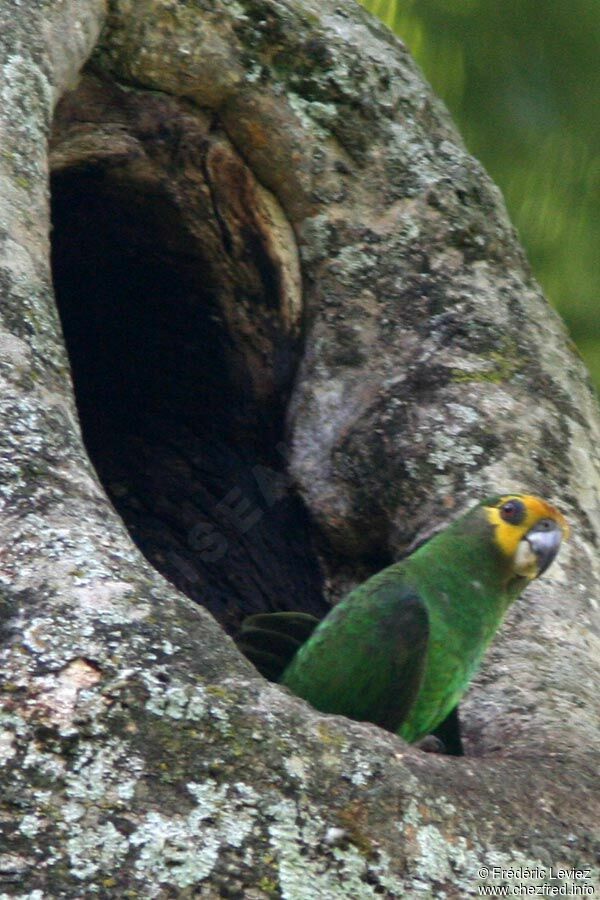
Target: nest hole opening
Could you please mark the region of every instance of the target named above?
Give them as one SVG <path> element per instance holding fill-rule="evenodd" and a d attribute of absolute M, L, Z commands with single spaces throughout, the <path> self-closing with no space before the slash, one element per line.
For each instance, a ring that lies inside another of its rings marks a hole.
<path fill-rule="evenodd" d="M 307 514 L 287 475 L 284 438 L 285 408 L 292 382 L 294 349 L 283 337 L 276 345 L 288 368 L 279 390 L 258 398 L 253 377 L 221 305 L 227 272 L 193 233 L 169 191 L 98 163 L 63 167 L 52 176 L 52 253 L 54 286 L 71 367 L 81 427 L 87 450 L 107 493 L 134 540 L 151 563 L 177 587 L 211 611 L 231 633 L 248 613 L 300 608 L 320 616 L 328 610 L 322 591 L 322 578 Z M 253 284 L 246 300 L 268 307 L 277 275 L 264 257 L 260 262 L 262 297 Z M 248 252 L 255 252 L 259 238 L 246 229 Z"/>

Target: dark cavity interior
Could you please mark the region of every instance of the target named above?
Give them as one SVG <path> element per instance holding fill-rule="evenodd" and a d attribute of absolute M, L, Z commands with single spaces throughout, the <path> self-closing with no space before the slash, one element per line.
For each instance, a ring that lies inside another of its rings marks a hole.
<path fill-rule="evenodd" d="M 280 334 L 274 318 L 269 333 L 271 384 L 264 389 L 223 309 L 224 292 L 259 314 L 277 307 L 278 271 L 264 252 L 262 238 L 245 225 L 243 253 L 256 260 L 251 279 L 230 287 L 231 252 L 222 222 L 208 223 L 220 240 L 208 247 L 193 233 L 177 199 L 158 178 L 154 183 L 100 160 L 60 167 L 52 178 L 53 256 L 54 284 L 71 365 L 84 440 L 103 485 L 134 540 L 151 563 L 181 590 L 210 610 L 232 632 L 248 613 L 281 609 L 302 609 L 321 615 L 327 610 L 307 515 L 286 474 L 283 419 L 299 350 L 298 341 Z"/>

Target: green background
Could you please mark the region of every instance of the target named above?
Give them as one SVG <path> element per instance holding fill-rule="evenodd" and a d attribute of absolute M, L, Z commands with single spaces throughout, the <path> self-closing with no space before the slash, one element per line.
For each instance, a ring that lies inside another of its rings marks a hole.
<path fill-rule="evenodd" d="M 562 314 L 595 382 L 600 388 L 600 318 L 596 296 L 600 265 L 600 0 L 422 0 L 364 0 L 364 5 L 382 19 L 404 40 L 438 95 L 446 102 L 471 152 L 482 162 L 502 190 L 536 275 L 549 299 Z"/>

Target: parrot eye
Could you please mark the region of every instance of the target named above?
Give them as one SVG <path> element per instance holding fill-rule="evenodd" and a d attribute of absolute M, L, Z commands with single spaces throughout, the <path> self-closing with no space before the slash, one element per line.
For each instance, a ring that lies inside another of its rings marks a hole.
<path fill-rule="evenodd" d="M 523 501 L 512 499 L 504 503 L 500 508 L 500 517 L 506 522 L 513 525 L 519 525 L 524 521 L 526 514 L 526 509 Z"/>

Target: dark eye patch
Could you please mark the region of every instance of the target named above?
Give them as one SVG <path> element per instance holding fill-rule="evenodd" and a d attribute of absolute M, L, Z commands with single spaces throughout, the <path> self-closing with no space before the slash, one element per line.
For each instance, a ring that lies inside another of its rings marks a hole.
<path fill-rule="evenodd" d="M 506 522 L 513 525 L 518 525 L 522 523 L 526 516 L 526 509 L 525 505 L 522 501 L 515 499 L 511 499 L 500 506 L 500 517 Z"/>

